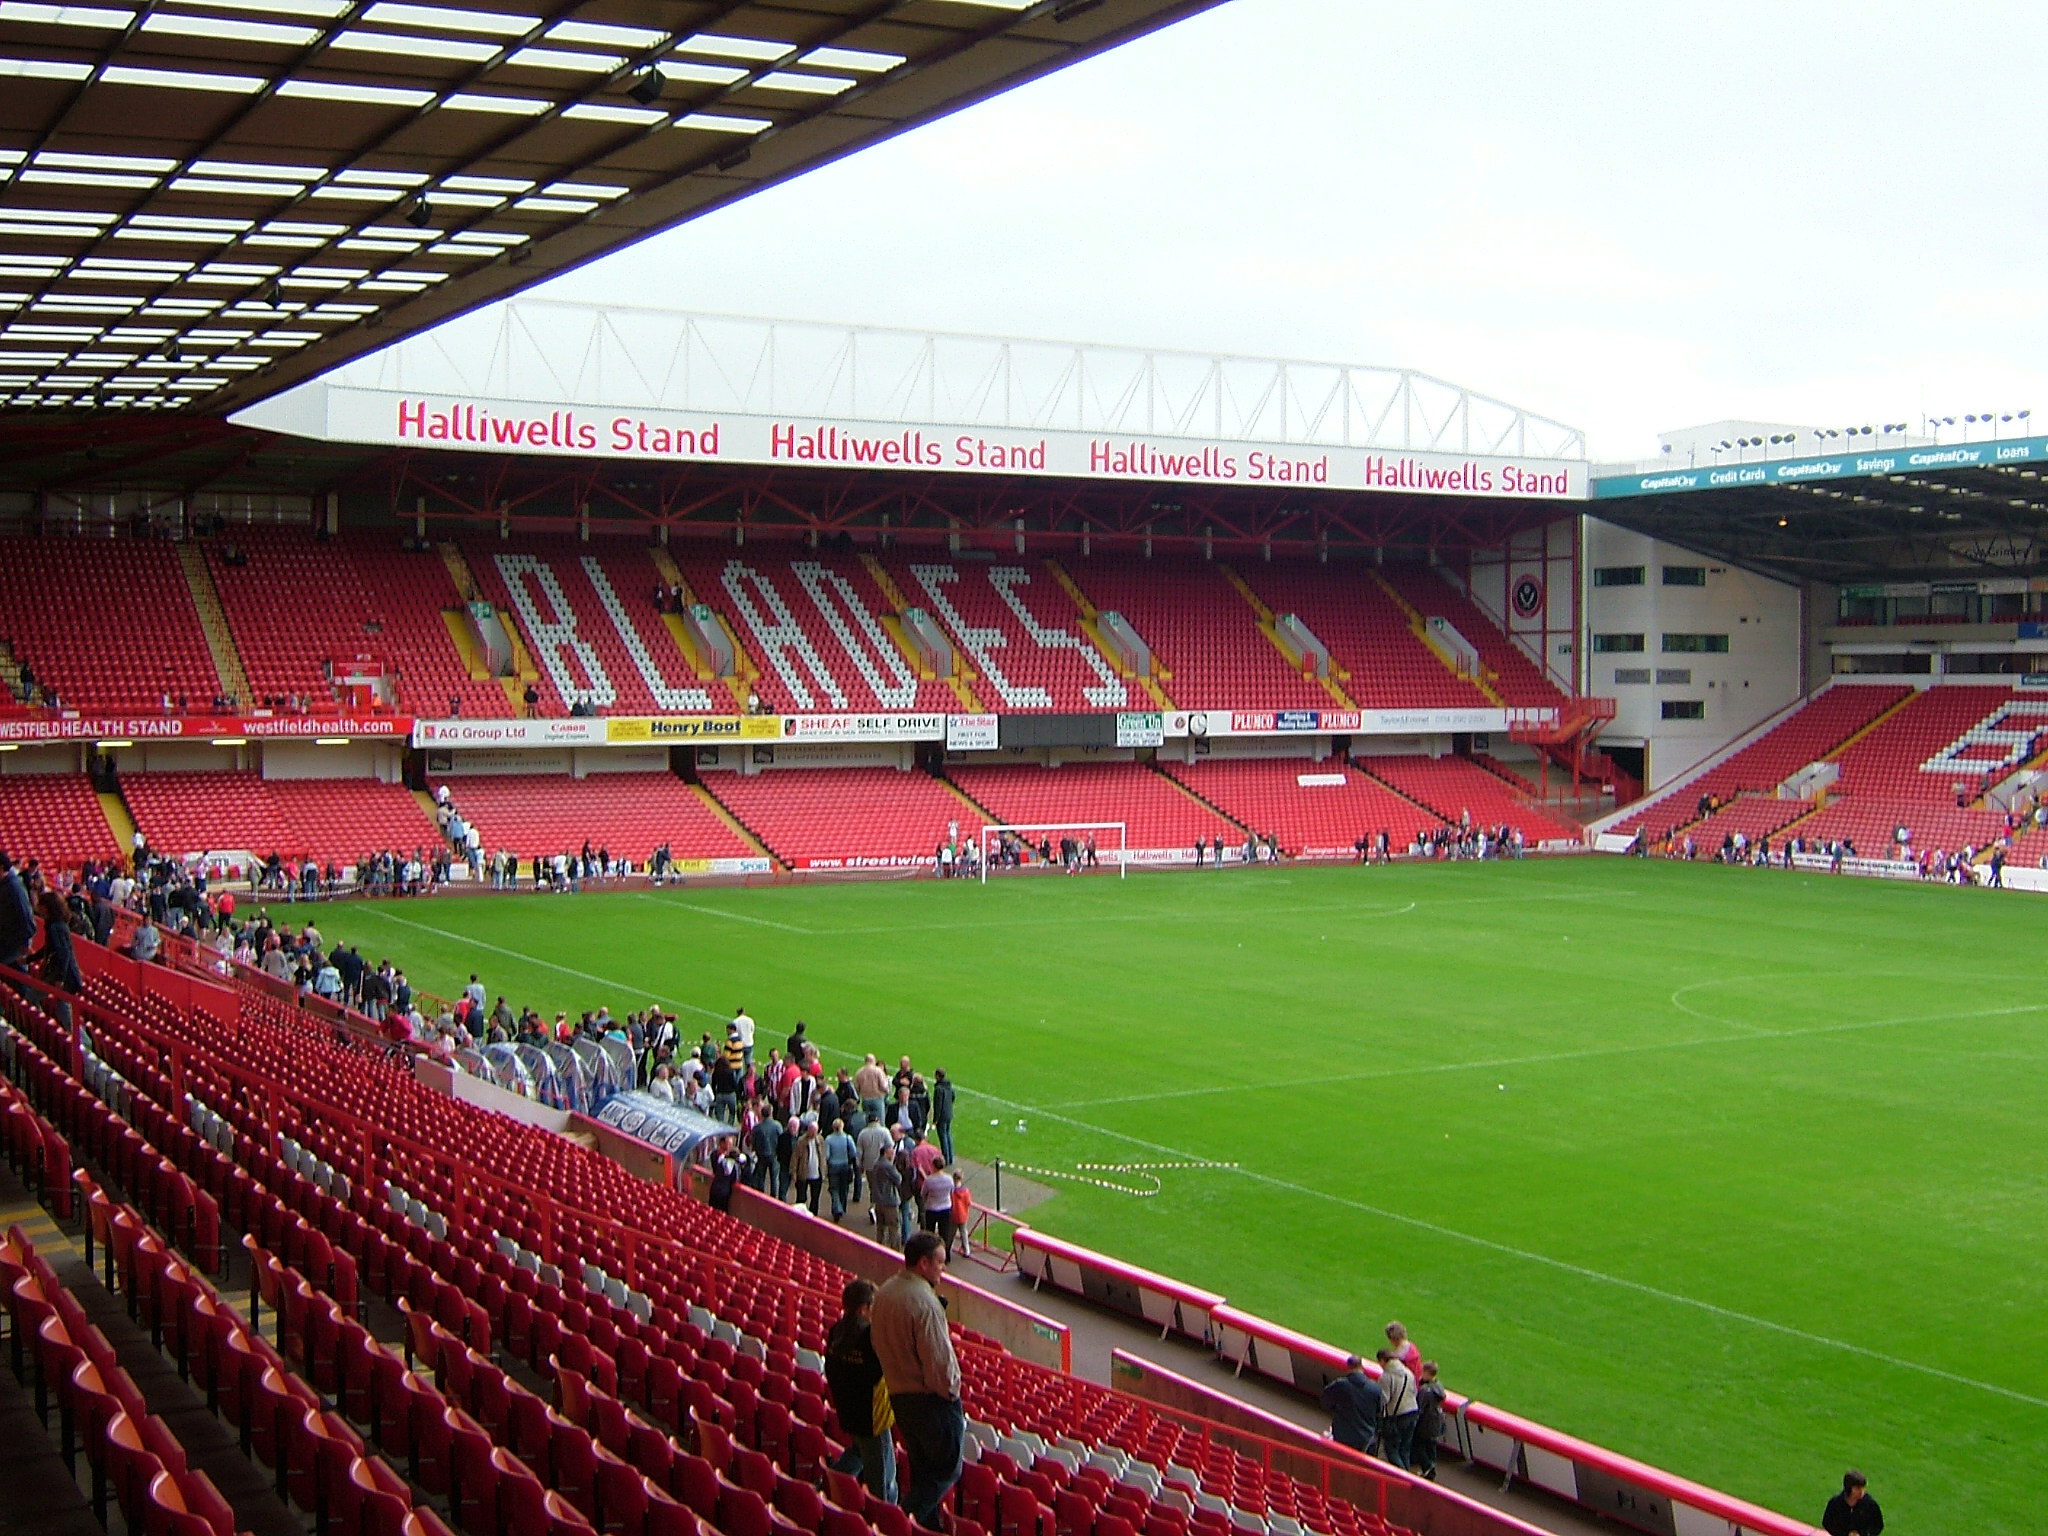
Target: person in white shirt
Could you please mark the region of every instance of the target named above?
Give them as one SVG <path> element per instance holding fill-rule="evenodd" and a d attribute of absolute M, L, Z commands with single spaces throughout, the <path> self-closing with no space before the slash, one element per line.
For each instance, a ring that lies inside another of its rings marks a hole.
<path fill-rule="evenodd" d="M 756 1024 L 742 1004 L 730 1024 L 737 1031 L 743 1054 L 744 1067 L 751 1068 L 754 1056 Z"/>

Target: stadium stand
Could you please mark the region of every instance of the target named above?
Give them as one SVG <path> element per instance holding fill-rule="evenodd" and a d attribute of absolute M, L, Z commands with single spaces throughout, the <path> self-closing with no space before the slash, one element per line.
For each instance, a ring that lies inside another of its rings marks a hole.
<path fill-rule="evenodd" d="M 336 712 L 329 665 L 369 654 L 395 671 L 398 710 L 439 716 L 457 699 L 465 716 L 498 718 L 510 713 L 505 693 L 495 680 L 473 680 L 441 616 L 462 600 L 442 559 L 434 553 L 401 551 L 393 535 L 349 535 L 320 542 L 306 529 L 236 527 L 233 538 L 206 546 L 210 571 L 256 699 L 297 696 L 314 712 Z M 231 564 L 225 556 L 231 542 L 244 559 Z"/>
<path fill-rule="evenodd" d="M 942 679 L 922 677 L 890 629 L 897 607 L 863 559 L 814 551 L 797 558 L 746 549 L 722 555 L 679 551 L 675 561 L 695 598 L 721 614 L 757 673 L 752 683 L 766 707 L 779 711 L 958 710 L 964 703 Z"/>
<path fill-rule="evenodd" d="M 1336 701 L 1315 679 L 1302 676 L 1257 626 L 1257 615 L 1214 563 L 1188 557 L 1166 556 L 1149 559 L 1097 554 L 1068 561 L 1068 572 L 1099 610 L 1120 612 L 1151 647 L 1169 675 L 1162 685 L 1175 706 L 1182 708 L 1326 709 Z"/>
<path fill-rule="evenodd" d="M 1817 692 L 1771 728 L 1717 764 L 1679 780 L 1635 807 L 1613 829 L 1631 835 L 1646 827 L 1654 838 L 1695 821 L 1702 796 L 1731 800 L 1742 794 L 1773 794 L 1779 784 L 1809 764 L 1829 757 L 1850 739 L 1911 694 L 1909 687 L 1881 685 L 1834 685 Z"/>
<path fill-rule="evenodd" d="M 1409 565 L 1389 565 L 1382 574 L 1390 586 L 1425 618 L 1445 617 L 1474 648 L 1493 675 L 1491 685 L 1506 705 L 1524 707 L 1559 706 L 1566 696 L 1481 608 L 1436 570 Z"/>
<path fill-rule="evenodd" d="M 729 772 L 707 773 L 703 783 L 726 809 L 774 854 L 793 868 L 916 867 L 929 863 L 952 822 L 959 822 L 965 836 L 977 823 L 977 812 L 942 782 L 916 770 L 865 767 L 828 769 L 775 769 L 752 775 Z"/>
<path fill-rule="evenodd" d="M 1956 850 L 1966 844 L 1982 850 L 2005 833 L 2005 818 L 1998 812 L 1976 808 L 1985 776 L 1994 776 L 2033 753 L 2031 743 L 2048 721 L 2048 716 L 2025 715 L 2003 725 L 2018 741 L 1984 735 L 1975 729 L 2010 703 L 2037 701 L 2002 687 L 1946 686 L 1924 690 L 1840 755 L 1840 776 L 1830 792 L 1838 797 L 1798 829 L 1809 841 L 1850 840 L 1864 857 L 1885 857 L 1892 847 L 1894 830 L 1902 825 L 1911 830 L 1913 851 Z"/>
<path fill-rule="evenodd" d="M 1042 562 L 1017 559 L 993 563 L 903 556 L 883 563 L 909 605 L 935 614 L 954 643 L 965 653 L 976 676 L 972 685 L 986 707 L 1009 712 L 1057 710 L 1078 712 L 1128 707 L 1131 690 L 1081 630 L 1075 604 Z"/>
<path fill-rule="evenodd" d="M 1304 758 L 1209 759 L 1190 764 L 1161 763 L 1162 769 L 1237 822 L 1275 835 L 1289 856 L 1351 856 L 1358 838 L 1385 830 L 1395 851 L 1410 847 L 1418 834 L 1442 824 L 1440 818 L 1336 757 L 1317 763 Z M 1302 785 L 1303 776 L 1341 778 L 1341 784 Z"/>
<path fill-rule="evenodd" d="M 1752 795 L 1746 795 L 1723 803 L 1721 808 L 1690 824 L 1673 836 L 1682 845 L 1684 837 L 1692 837 L 1699 856 L 1707 856 L 1720 849 L 1725 839 L 1736 835 L 1751 843 L 1776 836 L 1816 810 L 1812 801 Z"/>
<path fill-rule="evenodd" d="M 253 770 L 129 773 L 121 781 L 122 795 L 151 847 L 174 855 L 242 849 L 262 858 L 275 851 L 288 858 L 350 863 L 371 850 L 433 847 L 437 829 L 406 788 L 366 779 L 266 780 Z"/>
<path fill-rule="evenodd" d="M 1426 807 L 1454 826 L 1469 812 L 1471 825 L 1490 828 L 1506 825 L 1519 829 L 1531 847 L 1548 842 L 1580 842 L 1580 828 L 1548 815 L 1513 792 L 1499 776 L 1463 757 L 1378 756 L 1358 758 L 1359 766 L 1396 791 Z"/>
<path fill-rule="evenodd" d="M 1127 845 L 1132 849 L 1191 849 L 1195 838 L 1222 835 L 1227 842 L 1242 842 L 1243 830 L 1184 792 L 1173 781 L 1140 762 L 1072 762 L 1052 769 L 1036 766 L 959 766 L 948 769 L 951 779 L 997 822 L 1032 824 L 1125 821 Z"/>
<path fill-rule="evenodd" d="M 470 540 L 461 547 L 485 598 L 515 617 L 540 674 L 541 714 L 562 715 L 580 698 L 608 713 L 657 714 L 731 709 L 732 701 L 724 687 L 699 678 L 664 624 L 653 595 L 663 576 L 644 548 L 613 540 L 600 544 L 528 540 L 494 541 Z"/>
<path fill-rule="evenodd" d="M 5 640 L 15 662 L 29 662 L 42 690 L 54 689 L 65 707 L 97 712 L 164 713 L 163 698 L 205 712 L 221 687 L 175 546 L 154 542 L 11 537 L 0 539 L 0 606 L 9 616 Z M 123 617 L 146 625 L 146 643 L 123 627 Z"/>
<path fill-rule="evenodd" d="M 668 773 L 595 773 L 579 779 L 556 775 L 505 775 L 465 776 L 447 781 L 453 804 L 478 830 L 490 855 L 509 849 L 524 858 L 582 848 L 585 843 L 643 866 L 656 847 L 666 844 L 676 858 L 741 858 L 755 853 L 702 799 L 696 790 Z"/>
<path fill-rule="evenodd" d="M 1474 683 L 1457 675 L 1413 632 L 1406 614 L 1366 571 L 1291 564 L 1282 567 L 1259 564 L 1244 567 L 1244 577 L 1276 614 L 1296 613 L 1329 651 L 1333 660 L 1350 673 L 1341 686 L 1354 701 L 1366 708 L 1486 708 L 1492 703 Z"/>
<path fill-rule="evenodd" d="M 402 1067 L 331 1038 L 284 1002 L 235 984 L 188 1010 L 101 973 L 89 985 L 86 1082 L 121 1080 L 123 1115 L 69 1073 L 70 1036 L 29 997 L 0 982 L 0 1008 L 22 1036 L 12 1063 L 81 1143 L 149 1202 L 147 1211 L 94 1202 L 124 1288 L 302 1509 L 342 1510 L 342 1528 L 436 1536 L 441 1526 L 403 1515 L 407 1480 L 384 1482 L 396 1463 L 465 1530 L 686 1536 L 702 1520 L 726 1536 L 813 1531 L 819 1536 L 909 1536 L 900 1515 L 824 1465 L 842 1440 L 815 1358 L 845 1273 L 565 1139 L 427 1090 Z M 1384 1536 L 1400 1528 L 1146 1403 L 1027 1361 L 956 1325 L 973 1461 L 952 1499 L 959 1536 L 1024 1530 L 1207 1536 L 1278 1527 L 1335 1536 Z M 204 1277 L 207 1226 L 183 1215 L 210 1206 L 242 1229 L 253 1272 L 251 1307 L 271 1310 L 275 1348 L 225 1304 Z M 405 1357 L 366 1327 L 364 1303 L 376 1295 L 399 1309 Z M 554 1410 L 494 1357 L 500 1348 L 552 1384 Z M 145 1231 L 139 1216 L 162 1220 L 168 1244 Z"/>
<path fill-rule="evenodd" d="M 85 861 L 114 857 L 123 854 L 88 778 L 71 774 L 0 775 L 0 846 L 18 856 L 32 852 L 56 868 L 76 868 Z"/>

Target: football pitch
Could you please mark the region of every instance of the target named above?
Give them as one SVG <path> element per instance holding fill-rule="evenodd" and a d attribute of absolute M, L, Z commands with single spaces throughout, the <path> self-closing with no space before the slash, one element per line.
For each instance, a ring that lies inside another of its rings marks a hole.
<path fill-rule="evenodd" d="M 760 1021 L 762 1053 L 802 1017 L 834 1066 L 864 1050 L 945 1069 L 962 1087 L 958 1152 L 1037 1165 L 1216 1162 L 1235 1167 L 1164 1169 L 1151 1199 L 1066 1180 L 1029 1218 L 1043 1229 L 1224 1293 L 1240 1305 L 1335 1343 L 1365 1348 L 1398 1316 L 1453 1388 L 1811 1521 L 1848 1466 L 1864 1469 L 1894 1528 L 1924 1534 L 2036 1529 L 2039 1445 L 2048 1440 L 2048 1004 L 2041 959 L 2048 904 L 2024 895 L 1610 858 L 1381 868 L 1297 867 L 1106 878 L 896 882 L 390 903 L 321 913 L 327 936 L 400 961 L 416 984 L 450 995 L 477 970 L 491 993 L 544 1010 L 668 1005 L 689 1040 L 744 1005 Z"/>

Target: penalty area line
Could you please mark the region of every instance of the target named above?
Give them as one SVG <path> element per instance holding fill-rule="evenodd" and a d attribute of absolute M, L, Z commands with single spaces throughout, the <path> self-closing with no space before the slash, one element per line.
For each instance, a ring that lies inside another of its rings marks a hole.
<path fill-rule="evenodd" d="M 635 892 L 634 898 L 659 905 L 686 910 L 706 915 L 768 928 L 801 936 L 813 937 L 820 936 L 818 931 L 798 926 L 724 910 L 687 901 L 673 900 L 644 892 Z"/>
<path fill-rule="evenodd" d="M 1321 1201 L 1469 1246 L 1797 1340 L 2031 1406 L 2048 1409 L 2047 1399 L 1762 1317 L 1533 1251 L 1240 1166 L 1236 1172 L 1258 1184 Z M 1026 1115 L 1034 1114 L 1169 1157 L 1193 1160 L 1195 1154 L 1044 1109 L 1037 1109 L 963 1086 L 960 1092 Z"/>

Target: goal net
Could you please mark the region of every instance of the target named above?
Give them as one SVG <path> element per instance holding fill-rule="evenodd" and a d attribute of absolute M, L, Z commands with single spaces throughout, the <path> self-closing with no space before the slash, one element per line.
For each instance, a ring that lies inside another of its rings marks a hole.
<path fill-rule="evenodd" d="M 981 881 L 985 885 L 992 871 L 999 875 L 1016 869 L 1066 868 L 1077 871 L 1114 866 L 1122 879 L 1128 875 L 1126 822 L 1087 823 L 984 824 L 980 831 Z"/>

